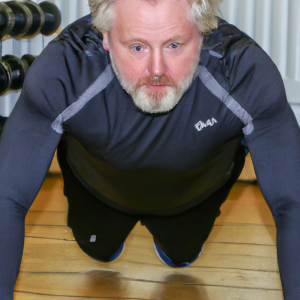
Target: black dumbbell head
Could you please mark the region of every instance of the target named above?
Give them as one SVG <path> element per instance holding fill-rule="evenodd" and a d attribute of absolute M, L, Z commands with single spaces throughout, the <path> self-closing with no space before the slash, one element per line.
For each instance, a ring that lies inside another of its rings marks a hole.
<path fill-rule="evenodd" d="M 9 65 L 11 77 L 10 88 L 11 91 L 18 91 L 23 87 L 23 83 L 25 78 L 25 73 L 26 71 L 24 66 L 21 60 L 15 56 L 11 55 L 7 55 L 3 57 L 3 60 Z"/>
<path fill-rule="evenodd" d="M 35 56 L 31 55 L 27 55 L 29 54 L 22 56 L 21 61 L 22 59 L 23 64 L 24 63 L 30 67 L 36 58 Z"/>
<path fill-rule="evenodd" d="M 2 12 L 0 12 L 0 32 L 4 31 L 6 27 L 6 18 L 4 13 Z"/>
<path fill-rule="evenodd" d="M 31 16 L 31 25 L 26 34 L 21 37 L 24 38 L 29 38 L 33 37 L 39 33 L 41 29 L 42 25 L 42 14 L 43 14 L 42 10 L 39 5 L 33 2 L 23 2 L 22 5 L 26 6 L 30 12 Z"/>
<path fill-rule="evenodd" d="M 4 93 L 8 87 L 9 83 L 9 79 L 7 69 L 3 62 L 1 60 L 0 63 L 0 95 Z"/>
<path fill-rule="evenodd" d="M 5 3 L 11 10 L 13 12 L 14 18 L 14 24 L 13 29 L 8 33 L 13 37 L 17 37 L 21 36 L 26 33 L 29 29 L 30 28 L 30 24 L 29 19 L 30 13 L 23 4 L 15 1 L 11 1 Z"/>
<path fill-rule="evenodd" d="M 60 27 L 61 21 L 61 14 L 57 6 L 50 2 L 46 1 L 43 2 L 39 4 L 45 14 L 45 21 L 44 25 L 41 30 L 42 35 L 51 35 L 56 32 L 59 27 Z"/>

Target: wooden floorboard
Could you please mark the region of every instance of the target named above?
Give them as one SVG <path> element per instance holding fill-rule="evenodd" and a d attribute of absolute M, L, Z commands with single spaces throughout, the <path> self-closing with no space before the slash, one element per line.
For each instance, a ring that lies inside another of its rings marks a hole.
<path fill-rule="evenodd" d="M 138 223 L 127 240 L 124 252 L 118 260 L 109 264 L 105 264 L 95 261 L 83 253 L 75 241 L 70 228 L 66 225 L 68 205 L 62 192 L 63 184 L 61 176 L 53 176 L 46 179 L 43 186 L 26 218 L 25 235 L 25 245 L 21 271 L 15 289 L 15 300 L 42 299 L 48 300 L 87 299 L 162 299 L 225 300 L 229 299 L 244 300 L 252 299 L 259 300 L 283 300 L 277 263 L 276 246 L 276 228 L 270 212 L 257 186 L 244 183 L 236 184 L 222 208 L 222 214 L 218 219 L 199 259 L 191 267 L 180 269 L 173 269 L 161 264 L 153 249 L 153 240 L 147 229 Z"/>

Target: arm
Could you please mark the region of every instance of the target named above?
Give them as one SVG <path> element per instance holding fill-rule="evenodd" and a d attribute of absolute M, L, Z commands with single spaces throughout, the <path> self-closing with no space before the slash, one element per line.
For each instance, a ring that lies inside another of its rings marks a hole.
<path fill-rule="evenodd" d="M 65 91 L 61 80 L 56 79 L 51 70 L 50 63 L 54 64 L 59 63 L 63 66 L 62 61 L 52 62 L 53 52 L 58 51 L 51 45 L 34 64 L 28 73 L 20 98 L 6 124 L 0 142 L 0 259 L 0 299 L 7 300 L 12 300 L 14 287 L 21 261 L 24 239 L 24 221 L 26 214 L 38 192 L 51 162 L 57 145 L 61 136 L 51 128 L 52 122 L 66 106 Z"/>
<path fill-rule="evenodd" d="M 246 139 L 250 150 L 261 191 L 271 210 L 277 227 L 277 246 L 278 262 L 285 300 L 293 300 L 300 299 L 300 286 L 299 282 L 300 264 L 300 166 L 300 130 L 293 113 L 287 103 L 284 109 L 277 112 L 278 118 L 278 123 L 271 129 L 256 138 L 250 136 Z"/>
<path fill-rule="evenodd" d="M 266 54 L 259 47 L 251 46 L 244 49 L 242 56 L 235 60 L 231 79 L 233 89 L 231 93 L 235 99 L 239 99 L 240 103 L 252 117 L 254 130 L 250 134 L 245 131 L 245 139 L 250 150 L 259 184 L 263 195 L 271 210 L 277 227 L 277 240 L 278 262 L 285 300 L 293 300 L 300 299 L 300 219 L 300 130 L 294 115 L 287 101 L 282 79 L 276 67 Z"/>

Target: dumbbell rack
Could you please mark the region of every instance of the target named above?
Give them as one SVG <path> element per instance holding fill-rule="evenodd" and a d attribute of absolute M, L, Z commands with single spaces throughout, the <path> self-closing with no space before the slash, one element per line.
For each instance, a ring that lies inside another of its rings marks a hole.
<path fill-rule="evenodd" d="M 11 55 L 2 56 L 2 42 L 9 38 L 14 38 L 13 42 L 22 39 L 32 39 L 40 33 L 46 36 L 52 35 L 59 28 L 61 21 L 61 16 L 57 7 L 52 3 L 47 1 L 37 4 L 29 0 L 25 0 L 21 1 L 16 1 L 0 2 L 0 85 L 0 97 L 11 92 L 17 92 L 21 90 L 26 73 L 35 58 L 33 55 L 24 55 L 21 59 L 15 56 Z"/>

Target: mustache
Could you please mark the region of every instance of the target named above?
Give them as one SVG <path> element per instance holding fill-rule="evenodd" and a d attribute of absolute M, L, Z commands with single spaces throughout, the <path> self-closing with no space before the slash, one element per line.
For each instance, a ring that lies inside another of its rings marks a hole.
<path fill-rule="evenodd" d="M 148 76 L 143 78 L 141 78 L 139 79 L 136 84 L 136 87 L 141 87 L 145 85 L 162 85 L 171 86 L 176 88 L 177 86 L 176 82 L 169 76 L 168 75 L 164 75 L 160 77 L 155 77 L 151 75 Z"/>

